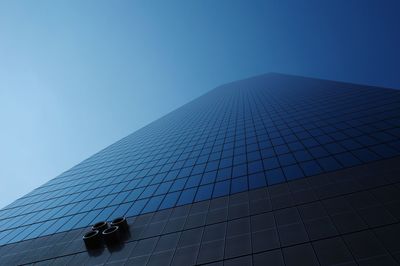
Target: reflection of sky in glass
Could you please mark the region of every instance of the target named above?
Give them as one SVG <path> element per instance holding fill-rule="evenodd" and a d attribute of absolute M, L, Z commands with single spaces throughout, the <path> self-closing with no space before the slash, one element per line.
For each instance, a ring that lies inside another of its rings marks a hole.
<path fill-rule="evenodd" d="M 210 199 L 311 176 L 329 184 L 325 177 L 319 174 L 363 164 L 400 155 L 400 91 L 376 88 L 273 74 L 258 77 L 222 86 L 180 108 L 113 144 L 38 188 L 0 211 L 0 245 L 32 238 L 30 234 L 42 236 L 85 226 L 104 220 L 111 220 L 120 216 L 133 216 Z"/>

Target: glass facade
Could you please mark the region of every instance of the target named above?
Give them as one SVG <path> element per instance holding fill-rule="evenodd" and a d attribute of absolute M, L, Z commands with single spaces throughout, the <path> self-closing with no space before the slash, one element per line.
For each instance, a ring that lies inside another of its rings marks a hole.
<path fill-rule="evenodd" d="M 8 244 L 85 227 L 100 220 L 110 220 L 119 216 L 131 217 L 233 195 L 332 172 L 347 168 L 355 167 L 400 155 L 400 91 L 276 74 L 267 74 L 261 76 L 223 85 L 198 98 L 106 148 L 4 208 L 0 212 L 0 245 Z"/>

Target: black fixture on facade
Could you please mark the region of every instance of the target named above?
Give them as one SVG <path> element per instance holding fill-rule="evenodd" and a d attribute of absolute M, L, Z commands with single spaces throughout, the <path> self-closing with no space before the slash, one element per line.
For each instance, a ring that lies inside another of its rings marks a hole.
<path fill-rule="evenodd" d="M 91 231 L 87 232 L 83 237 L 85 244 L 88 249 L 94 249 L 102 247 L 104 243 L 108 246 L 113 246 L 121 243 L 122 241 L 129 232 L 129 227 L 127 221 L 125 217 L 118 217 L 111 222 L 111 226 L 107 221 L 103 221 L 95 223 L 91 228 Z"/>
<path fill-rule="evenodd" d="M 125 217 L 119 217 L 115 219 L 111 222 L 111 226 L 117 226 L 119 227 L 121 231 L 126 232 L 128 231 L 129 227 L 127 221 Z"/>
<path fill-rule="evenodd" d="M 111 226 L 102 232 L 102 235 L 106 244 L 106 245 L 111 246 L 118 244 L 121 242 L 120 234 L 121 232 L 120 228 L 117 226 Z"/>
<path fill-rule="evenodd" d="M 104 221 L 99 222 L 95 223 L 92 227 L 92 230 L 97 230 L 101 233 L 102 232 L 109 227 L 109 226 L 108 222 Z"/>
<path fill-rule="evenodd" d="M 83 240 L 85 244 L 88 249 L 94 249 L 98 248 L 102 246 L 102 238 L 101 233 L 97 230 L 93 230 L 88 232 L 83 236 Z"/>

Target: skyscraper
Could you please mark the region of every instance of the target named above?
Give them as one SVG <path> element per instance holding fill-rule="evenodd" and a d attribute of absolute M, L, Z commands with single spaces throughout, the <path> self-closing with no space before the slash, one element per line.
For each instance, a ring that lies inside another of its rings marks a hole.
<path fill-rule="evenodd" d="M 396 90 L 276 74 L 267 74 L 220 86 L 104 149 L 2 209 L 0 213 L 0 263 L 4 265 L 24 264 L 45 265 L 81 264 L 132 265 L 357 265 L 394 265 L 400 263 L 400 224 L 400 92 Z M 101 221 L 108 221 L 121 216 L 128 217 L 130 235 L 114 248 L 104 245 L 92 250 L 85 246 L 82 237 L 92 224 Z"/>

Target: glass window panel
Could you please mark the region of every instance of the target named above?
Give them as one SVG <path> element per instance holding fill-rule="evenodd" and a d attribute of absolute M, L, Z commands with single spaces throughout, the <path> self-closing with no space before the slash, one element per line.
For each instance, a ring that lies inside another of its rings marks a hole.
<path fill-rule="evenodd" d="M 141 212 L 143 208 L 146 204 L 148 200 L 149 199 L 142 199 L 144 200 L 139 200 L 135 202 L 134 203 L 131 207 L 127 212 L 126 215 L 127 217 L 137 215 Z"/>
<path fill-rule="evenodd" d="M 160 196 L 154 197 L 149 200 L 147 204 L 142 211 L 142 213 L 152 212 L 157 210 L 162 201 L 164 197 L 164 195 Z"/>
<path fill-rule="evenodd" d="M 319 174 L 323 172 L 323 169 L 318 165 L 316 161 L 306 161 L 308 162 L 303 162 L 299 164 L 306 176 L 309 176 Z"/>
<path fill-rule="evenodd" d="M 248 186 L 247 177 L 245 176 L 241 177 L 232 179 L 231 188 L 231 193 L 236 193 L 248 190 Z"/>
<path fill-rule="evenodd" d="M 181 192 L 175 192 L 173 193 L 168 193 L 165 197 L 163 201 L 160 206 L 160 209 L 164 209 L 174 207 L 179 197 Z"/>
<path fill-rule="evenodd" d="M 183 190 L 179 199 L 177 203 L 178 206 L 181 205 L 187 204 L 193 202 L 193 201 L 197 188 L 190 188 L 192 189 Z"/>
<path fill-rule="evenodd" d="M 118 206 L 117 207 L 110 217 L 110 221 L 111 220 L 116 218 L 125 216 L 125 215 L 128 210 L 132 205 L 132 203 L 125 203 Z"/>
<path fill-rule="evenodd" d="M 234 166 L 232 172 L 232 177 L 237 177 L 242 176 L 247 174 L 247 164 L 243 164 L 243 165 Z"/>
<path fill-rule="evenodd" d="M 227 181 L 219 182 L 215 183 L 213 194 L 213 198 L 219 197 L 222 196 L 228 195 L 230 190 L 230 182 L 229 180 L 225 180 Z"/>
<path fill-rule="evenodd" d="M 198 189 L 195 199 L 195 201 L 200 201 L 208 199 L 210 199 L 212 194 L 214 185 L 212 184 L 208 184 L 210 185 L 200 186 Z"/>
<path fill-rule="evenodd" d="M 175 180 L 170 190 L 170 192 L 179 191 L 177 190 L 182 190 L 184 187 L 187 180 L 187 178 L 185 178 L 181 179 Z"/>
<path fill-rule="evenodd" d="M 280 168 L 275 169 L 266 171 L 267 182 L 269 184 L 267 185 L 271 185 L 284 182 L 286 180 L 284 174 Z"/>
<path fill-rule="evenodd" d="M 263 187 L 267 185 L 266 180 L 266 178 L 264 172 L 259 172 L 261 173 L 254 174 L 249 176 L 249 188 L 252 189 Z"/>

